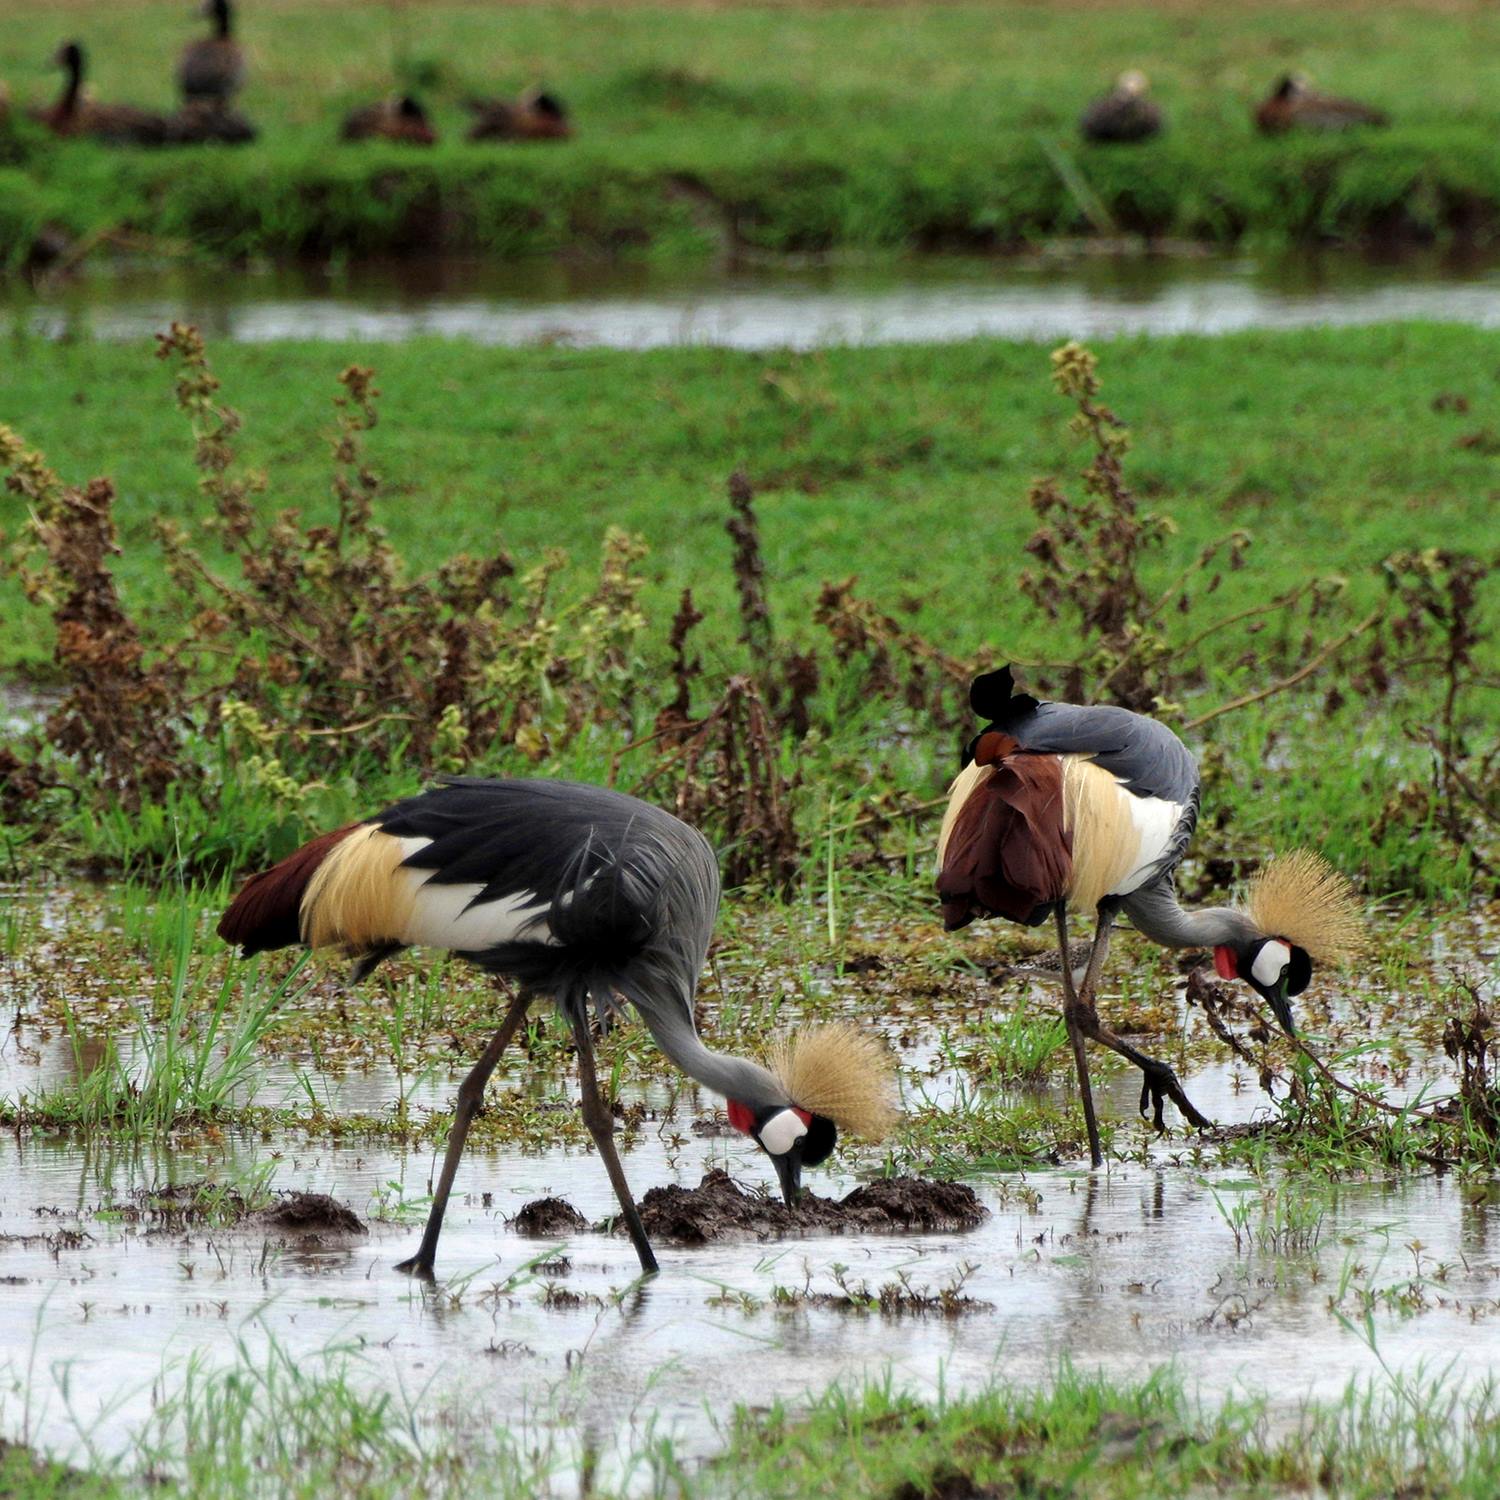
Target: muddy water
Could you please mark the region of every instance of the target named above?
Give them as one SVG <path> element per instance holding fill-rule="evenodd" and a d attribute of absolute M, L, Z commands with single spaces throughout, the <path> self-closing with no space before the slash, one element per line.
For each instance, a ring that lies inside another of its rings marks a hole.
<path fill-rule="evenodd" d="M 1422 319 L 1500 326 L 1500 267 L 1423 257 L 1376 265 L 1353 256 L 1260 260 L 1237 256 L 1074 258 L 1051 256 L 982 261 L 935 258 L 876 267 L 848 263 L 732 272 L 697 266 L 502 264 L 455 260 L 360 264 L 332 271 L 318 267 L 258 268 L 228 276 L 196 268 L 149 266 L 87 272 L 34 297 L 18 287 L 0 288 L 0 317 L 8 307 L 13 326 L 50 338 L 147 339 L 176 317 L 193 321 L 214 338 L 252 342 L 285 339 L 395 341 L 434 334 L 500 345 L 556 344 L 638 349 L 702 343 L 747 349 L 963 339 L 982 335 L 1032 339 L 1335 325 Z"/>

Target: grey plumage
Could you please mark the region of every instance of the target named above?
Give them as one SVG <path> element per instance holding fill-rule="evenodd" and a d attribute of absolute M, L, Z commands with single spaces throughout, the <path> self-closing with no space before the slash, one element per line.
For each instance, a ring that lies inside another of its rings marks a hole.
<path fill-rule="evenodd" d="M 432 871 L 432 884 L 482 884 L 470 906 L 529 893 L 536 913 L 533 933 L 462 957 L 554 1000 L 572 1022 L 582 1017 L 590 1004 L 604 1022 L 628 1000 L 673 1062 L 706 1087 L 752 1106 L 789 1103 L 772 1073 L 752 1062 L 712 1052 L 697 1038 L 693 1005 L 717 914 L 720 886 L 716 857 L 703 835 L 663 809 L 595 785 L 551 780 L 494 780 L 456 777 L 380 813 L 375 821 L 391 835 L 432 840 L 404 862 L 407 868 Z"/>
<path fill-rule="evenodd" d="M 1163 723 L 1111 705 L 1086 706 L 1044 701 L 1016 691 L 1010 667 L 977 677 L 969 695 L 975 712 L 991 720 L 990 726 L 1013 736 L 1025 750 L 1043 753 L 1086 755 L 1120 781 L 1132 795 L 1160 799 L 1183 807 L 1151 879 L 1169 881 L 1191 842 L 1200 809 L 1201 783 L 1197 763 L 1179 737 Z"/>

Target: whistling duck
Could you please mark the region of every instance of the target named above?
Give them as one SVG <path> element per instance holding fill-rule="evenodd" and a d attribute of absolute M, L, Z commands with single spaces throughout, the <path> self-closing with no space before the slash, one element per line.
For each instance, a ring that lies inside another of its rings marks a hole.
<path fill-rule="evenodd" d="M 1256 109 L 1254 118 L 1259 131 L 1268 134 L 1283 133 L 1294 129 L 1329 132 L 1345 130 L 1360 126 L 1384 126 L 1390 122 L 1387 114 L 1357 101 L 1316 93 L 1309 88 L 1306 79 L 1300 75 L 1287 75 L 1281 79 L 1273 91 Z"/>
<path fill-rule="evenodd" d="M 341 139 L 348 141 L 380 139 L 424 146 L 435 144 L 437 136 L 419 102 L 408 95 L 397 99 L 381 101 L 357 108 L 346 117 L 341 128 Z"/>
<path fill-rule="evenodd" d="M 1157 135 L 1163 130 L 1164 118 L 1161 107 L 1148 97 L 1149 82 L 1145 74 L 1135 69 L 1119 74 L 1114 90 L 1092 102 L 1080 116 L 1079 127 L 1085 139 L 1093 142 L 1130 143 L 1144 141 Z"/>
<path fill-rule="evenodd" d="M 32 110 L 30 116 L 58 136 L 91 138 L 107 144 L 160 145 L 172 140 L 171 123 L 165 116 L 128 105 L 98 103 L 84 96 L 85 54 L 77 41 L 64 44 L 55 56 L 55 63 L 65 71 L 64 91 L 53 104 Z"/>
<path fill-rule="evenodd" d="M 182 50 L 177 67 L 177 83 L 184 101 L 189 104 L 227 105 L 244 84 L 246 67 L 243 51 L 233 35 L 233 16 L 229 0 L 205 0 L 201 13 L 213 23 L 213 34 L 190 41 Z"/>
<path fill-rule="evenodd" d="M 572 126 L 565 106 L 557 96 L 535 88 L 514 101 L 490 99 L 468 101 L 466 105 L 476 117 L 467 135 L 469 141 L 503 140 L 526 141 L 567 139 L 572 135 Z"/>

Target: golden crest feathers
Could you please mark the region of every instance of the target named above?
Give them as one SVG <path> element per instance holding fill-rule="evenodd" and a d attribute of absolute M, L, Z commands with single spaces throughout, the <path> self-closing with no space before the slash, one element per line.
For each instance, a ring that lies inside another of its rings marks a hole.
<path fill-rule="evenodd" d="M 1367 943 L 1357 898 L 1350 882 L 1317 853 L 1301 848 L 1276 857 L 1253 876 L 1247 889 L 1246 908 L 1258 928 L 1265 934 L 1283 937 L 1320 962 L 1337 963 L 1357 958 Z"/>
<path fill-rule="evenodd" d="M 871 1141 L 878 1141 L 891 1129 L 897 1117 L 895 1068 L 889 1050 L 879 1038 L 848 1023 L 833 1023 L 777 1041 L 768 1059 L 768 1065 L 795 1105 L 833 1120 L 840 1129 Z"/>

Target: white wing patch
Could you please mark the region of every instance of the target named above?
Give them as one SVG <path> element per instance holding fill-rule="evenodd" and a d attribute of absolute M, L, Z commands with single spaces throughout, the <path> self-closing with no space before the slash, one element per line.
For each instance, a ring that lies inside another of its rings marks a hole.
<path fill-rule="evenodd" d="M 1167 853 L 1174 832 L 1184 812 L 1184 805 L 1158 798 L 1136 796 L 1121 782 L 1138 840 L 1138 847 L 1133 866 L 1109 894 L 1118 895 L 1129 894 L 1144 884 Z"/>
<path fill-rule="evenodd" d="M 480 883 L 449 884 L 433 882 L 431 870 L 403 866 L 395 871 L 395 879 L 404 886 L 411 911 L 399 935 L 402 944 L 476 953 L 518 939 L 546 943 L 552 938 L 533 891 L 524 891 L 471 905 L 484 888 Z M 431 843 L 423 837 L 401 838 L 405 859 Z"/>

